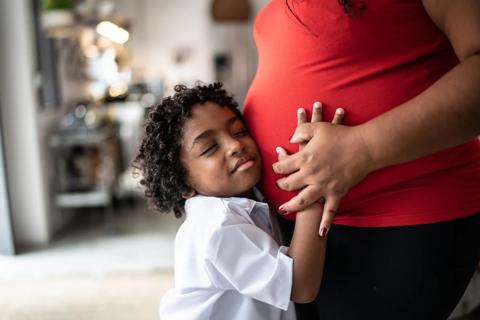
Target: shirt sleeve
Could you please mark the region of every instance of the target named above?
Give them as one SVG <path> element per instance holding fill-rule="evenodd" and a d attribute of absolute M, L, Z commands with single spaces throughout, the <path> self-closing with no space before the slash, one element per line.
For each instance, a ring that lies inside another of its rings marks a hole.
<path fill-rule="evenodd" d="M 286 253 L 288 248 L 279 246 L 272 237 L 254 225 L 248 224 L 226 226 L 215 231 L 211 239 L 209 248 L 206 257 L 206 266 L 212 282 L 218 287 L 227 290 L 235 290 L 242 294 L 284 310 L 288 309 L 291 295 L 293 271 L 293 260 Z"/>

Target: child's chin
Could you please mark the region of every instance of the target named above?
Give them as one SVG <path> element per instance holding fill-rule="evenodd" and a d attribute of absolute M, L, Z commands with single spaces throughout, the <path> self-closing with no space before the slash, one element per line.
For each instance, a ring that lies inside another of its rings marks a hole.
<path fill-rule="evenodd" d="M 249 195 L 257 185 L 259 181 L 259 179 L 257 179 L 250 183 L 244 188 L 242 188 L 242 192 L 239 192 L 244 195 Z"/>

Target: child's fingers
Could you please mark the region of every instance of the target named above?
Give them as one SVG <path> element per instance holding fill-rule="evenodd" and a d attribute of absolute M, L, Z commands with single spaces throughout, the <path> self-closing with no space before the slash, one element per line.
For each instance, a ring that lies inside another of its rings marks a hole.
<path fill-rule="evenodd" d="M 304 108 L 300 108 L 298 109 L 297 110 L 297 125 L 308 122 L 307 121 L 307 117 L 306 112 Z"/>
<path fill-rule="evenodd" d="M 277 152 L 278 158 L 279 161 L 283 159 L 284 157 L 288 155 L 286 151 L 286 150 L 281 147 L 276 147 L 275 151 Z"/>
<path fill-rule="evenodd" d="M 332 124 L 341 124 L 343 120 L 345 113 L 344 109 L 340 108 L 337 108 L 336 112 L 335 112 L 333 120 L 332 119 Z"/>
<path fill-rule="evenodd" d="M 313 108 L 311 122 L 321 122 L 322 120 L 322 105 L 320 102 L 316 102 L 313 104 Z"/>

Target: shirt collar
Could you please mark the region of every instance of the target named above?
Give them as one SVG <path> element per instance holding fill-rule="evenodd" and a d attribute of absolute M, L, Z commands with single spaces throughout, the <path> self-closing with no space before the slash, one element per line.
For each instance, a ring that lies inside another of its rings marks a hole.
<path fill-rule="evenodd" d="M 253 211 L 257 210 L 268 211 L 268 206 L 265 202 L 261 202 L 263 196 L 258 190 L 253 192 L 256 200 L 245 198 L 233 197 L 227 198 L 223 198 L 223 200 L 228 207 L 239 207 L 247 211 L 248 215 L 252 215 Z"/>
<path fill-rule="evenodd" d="M 250 216 L 254 210 L 254 209 L 265 210 L 269 210 L 268 204 L 264 202 L 265 199 L 263 195 L 258 188 L 254 187 L 253 189 L 253 193 L 255 200 L 247 198 L 234 197 L 226 198 L 224 200 L 225 202 L 234 204 L 238 205 L 242 207 L 247 211 Z"/>
<path fill-rule="evenodd" d="M 247 211 L 249 217 L 255 209 L 270 211 L 267 203 L 263 202 L 265 199 L 262 193 L 255 187 L 253 189 L 253 193 L 255 200 L 247 198 L 241 197 L 235 197 L 221 198 L 224 203 L 229 207 L 238 207 L 242 208 Z M 197 195 L 192 198 L 188 199 L 186 204 L 192 200 L 199 197 L 206 197 L 201 195 Z"/>

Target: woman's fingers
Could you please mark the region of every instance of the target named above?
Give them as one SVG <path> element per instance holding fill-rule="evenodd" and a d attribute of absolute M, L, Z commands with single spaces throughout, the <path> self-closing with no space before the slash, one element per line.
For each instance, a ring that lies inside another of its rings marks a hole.
<path fill-rule="evenodd" d="M 307 122 L 307 114 L 305 109 L 304 108 L 300 108 L 298 109 L 297 110 L 297 127 Z M 298 142 L 300 151 L 304 146 L 305 146 L 308 141 L 307 139 L 300 142 Z"/>
<path fill-rule="evenodd" d="M 294 197 L 287 202 L 281 205 L 279 208 L 280 213 L 287 214 L 291 212 L 297 212 L 302 210 L 306 208 L 312 204 L 318 201 L 322 198 L 320 190 L 313 186 L 308 186 L 302 190 Z"/>
<path fill-rule="evenodd" d="M 281 147 L 276 147 L 275 151 L 277 152 L 278 157 L 278 161 L 279 161 L 283 159 L 287 156 L 289 155 L 287 154 L 286 150 Z"/>
<path fill-rule="evenodd" d="M 294 153 L 296 154 L 282 156 L 282 159 L 272 165 L 272 168 L 275 173 L 280 174 L 290 174 L 299 170 L 300 166 L 298 158 L 298 153 Z"/>
<path fill-rule="evenodd" d="M 322 218 L 319 230 L 319 233 L 320 237 L 324 237 L 327 235 L 334 217 L 339 206 L 340 201 L 342 197 L 335 195 L 331 195 L 326 197 L 326 199 L 323 210 Z"/>
<path fill-rule="evenodd" d="M 321 122 L 322 120 L 322 104 L 319 102 L 315 102 L 313 105 L 312 113 L 311 122 Z"/>
<path fill-rule="evenodd" d="M 290 143 L 296 143 L 300 145 L 300 152 L 296 154 L 288 155 L 283 148 L 276 148 L 279 161 L 272 166 L 275 173 L 288 175 L 288 177 L 281 178 L 277 182 L 277 186 L 281 189 L 289 191 L 297 190 L 301 190 L 297 195 L 279 207 L 279 211 L 284 214 L 303 210 L 315 202 L 320 202 L 324 203 L 322 219 L 319 231 L 320 236 L 326 236 L 339 205 L 341 197 L 340 193 L 329 190 L 323 190 L 322 185 L 307 185 L 304 181 L 311 181 L 305 174 L 305 170 L 299 170 L 303 167 L 308 166 L 312 167 L 312 164 L 305 164 L 302 156 L 297 156 L 302 150 L 304 145 L 308 142 L 309 144 L 313 142 L 312 138 L 321 132 L 331 130 L 340 130 L 344 126 L 332 126 L 327 123 L 323 123 L 322 110 L 322 104 L 319 102 L 314 102 L 312 110 L 311 122 L 308 121 L 306 110 L 302 108 L 297 109 L 297 127 L 294 134 L 290 140 Z M 342 123 L 345 115 L 344 109 L 338 107 L 330 124 L 338 125 Z M 336 176 L 333 172 L 331 176 Z"/>
<path fill-rule="evenodd" d="M 304 108 L 301 108 L 297 109 L 297 125 L 308 122 L 307 121 L 307 117 L 306 110 Z"/>
<path fill-rule="evenodd" d="M 298 125 L 294 133 L 290 139 L 289 142 L 293 144 L 296 143 L 301 143 L 305 141 L 308 141 L 313 137 L 314 133 L 314 124 L 310 123 L 303 123 L 305 124 Z"/>
<path fill-rule="evenodd" d="M 337 108 L 332 121 L 331 123 L 334 124 L 341 124 L 343 120 L 345 113 L 344 109 L 340 108 Z"/>
<path fill-rule="evenodd" d="M 277 180 L 276 183 L 277 187 L 283 190 L 288 191 L 292 191 L 299 190 L 303 188 L 307 185 L 304 181 L 305 177 L 302 171 L 300 170 L 288 176 L 289 177 L 284 177 Z"/>

